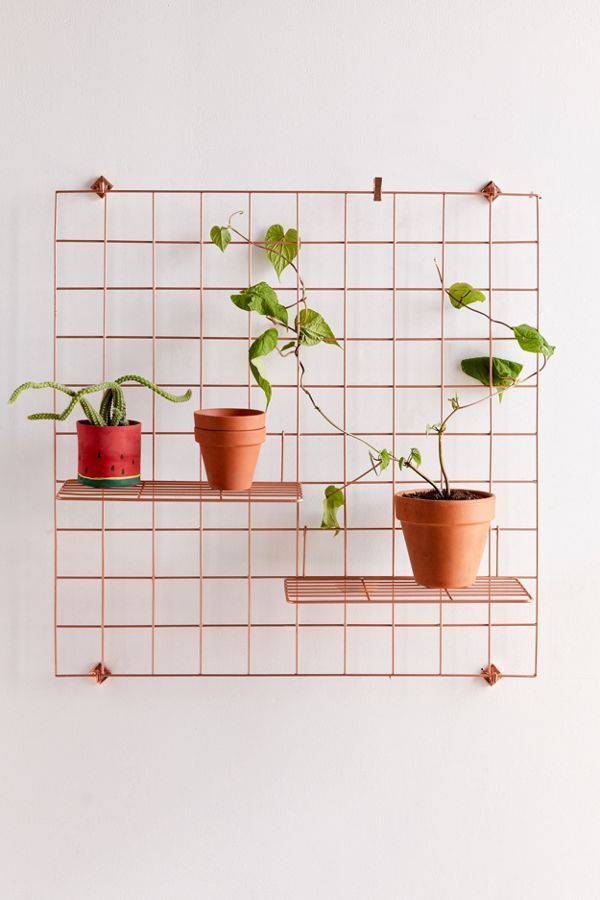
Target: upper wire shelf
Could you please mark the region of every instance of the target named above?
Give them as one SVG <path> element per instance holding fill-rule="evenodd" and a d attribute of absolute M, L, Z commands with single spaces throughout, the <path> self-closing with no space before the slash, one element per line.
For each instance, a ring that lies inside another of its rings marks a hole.
<path fill-rule="evenodd" d="M 69 479 L 62 484 L 56 495 L 58 500 L 92 501 L 100 501 L 201 502 L 260 502 L 297 503 L 302 500 L 302 486 L 296 482 L 255 482 L 249 490 L 239 491 L 221 491 L 210 487 L 207 482 L 193 481 L 167 481 L 153 480 L 141 481 L 138 485 L 106 489 L 96 488 L 85 485 L 74 479 Z"/>

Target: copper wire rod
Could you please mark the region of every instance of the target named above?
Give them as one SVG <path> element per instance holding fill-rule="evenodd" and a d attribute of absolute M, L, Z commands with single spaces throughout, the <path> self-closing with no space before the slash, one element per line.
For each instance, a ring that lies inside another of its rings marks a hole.
<path fill-rule="evenodd" d="M 251 678 L 344 678 L 348 679 L 357 678 L 384 678 L 388 679 L 407 678 L 462 678 L 486 680 L 486 676 L 480 672 L 456 673 L 444 672 L 441 676 L 436 672 L 397 672 L 392 675 L 388 672 L 349 672 L 345 674 L 341 672 L 260 672 L 252 671 Z M 205 672 L 201 675 L 192 672 L 142 673 L 111 672 L 111 678 L 249 678 L 248 674 L 244 672 L 223 673 Z M 532 679 L 538 677 L 534 674 L 512 673 L 502 671 L 502 679 Z M 89 673 L 58 673 L 56 677 L 61 678 L 84 678 L 89 680 Z"/>
<path fill-rule="evenodd" d="M 113 188 L 110 194 L 170 194 L 239 195 L 251 193 L 257 195 L 280 195 L 284 194 L 304 196 L 328 195 L 339 196 L 347 195 L 351 196 L 372 195 L 372 190 L 332 190 L 264 189 L 211 189 L 123 189 Z M 481 198 L 481 191 L 422 191 L 418 190 L 400 191 L 387 190 L 382 192 L 382 196 L 469 196 Z M 537 198 L 541 199 L 541 195 L 534 192 L 510 192 L 502 191 L 502 197 L 526 198 L 530 199 Z M 88 188 L 82 189 L 59 189 L 54 192 L 60 195 L 94 193 Z"/>
<path fill-rule="evenodd" d="M 409 628 L 438 628 L 440 623 L 398 623 L 394 624 L 383 622 L 348 622 L 347 629 L 358 629 L 372 628 L 376 629 Z M 202 628 L 211 629 L 246 629 L 247 625 L 243 623 L 205 623 L 201 626 L 193 623 L 159 623 L 155 624 L 155 629 L 198 629 Z M 105 629 L 124 630 L 147 630 L 152 628 L 152 624 L 105 624 Z M 444 624 L 444 628 L 487 628 L 487 622 L 459 622 Z M 295 623 L 253 623 L 253 627 L 261 629 L 290 629 L 295 628 Z M 101 625 L 89 624 L 58 624 L 57 628 L 61 630 L 90 630 L 99 629 Z M 342 623 L 303 622 L 301 628 L 343 628 Z M 501 627 L 514 627 L 535 628 L 535 623 L 520 622 L 492 623 L 492 628 Z"/>
<path fill-rule="evenodd" d="M 247 674 L 251 674 L 252 646 L 252 519 L 252 505 L 249 493 L 247 509 L 247 521 L 248 525 L 247 536 L 247 621 L 246 648 L 247 658 L 246 662 Z M 252 245 L 248 242 L 247 253 L 247 268 L 248 284 L 252 284 Z M 252 193 L 248 193 L 248 233 L 252 235 Z M 248 368 L 247 395 L 247 402 L 250 409 L 252 398 L 250 370 Z M 248 311 L 247 322 L 247 335 L 249 342 L 252 335 L 252 314 Z"/>
<path fill-rule="evenodd" d="M 369 240 L 348 240 L 347 245 L 367 246 L 434 246 L 441 245 L 441 241 L 429 240 Z M 213 242 L 209 240 L 156 240 L 155 245 L 170 245 L 213 246 Z M 152 245 L 152 239 L 110 239 L 106 243 L 120 245 Z M 75 238 L 60 238 L 55 243 L 60 244 L 82 243 L 87 244 L 103 244 L 102 239 L 96 238 L 79 239 Z M 321 246 L 344 245 L 344 240 L 321 240 L 317 241 L 301 240 L 304 246 Z M 455 240 L 444 242 L 448 245 L 466 246 L 475 245 L 482 245 L 487 246 L 488 240 Z M 536 245 L 536 240 L 505 240 L 493 241 L 491 245 Z M 246 246 L 244 241 L 231 240 L 228 246 Z M 280 244 L 286 244 L 282 240 Z"/>
<path fill-rule="evenodd" d="M 151 195 L 152 258 L 151 262 L 152 270 L 152 377 L 152 381 L 156 382 L 156 290 L 157 276 L 156 253 L 156 196 L 154 191 Z M 152 633 L 151 642 L 151 671 L 155 673 L 156 659 L 156 532 L 156 506 L 155 497 L 153 491 L 151 502 L 152 529 L 151 546 L 152 585 L 151 592 Z M 152 482 L 156 480 L 156 394 L 152 391 L 152 414 L 151 462 Z"/>
<path fill-rule="evenodd" d="M 445 437 L 489 437 L 490 431 L 476 432 L 461 432 L 449 431 L 445 433 Z M 341 436 L 335 432 L 301 432 L 300 437 L 337 438 Z M 498 437 L 535 437 L 535 432 L 493 432 Z M 191 436 L 194 431 L 167 431 L 157 430 L 155 435 L 170 436 Z M 358 432 L 354 435 L 369 437 L 392 437 L 392 432 Z M 421 431 L 407 432 L 397 431 L 395 436 L 414 437 L 430 437 Z M 74 436 L 77 432 L 71 431 L 59 431 L 56 436 Z M 286 432 L 287 437 L 297 437 L 297 432 Z M 267 436 L 278 437 L 279 432 L 267 432 Z M 142 435 L 151 435 L 149 431 L 142 431 Z"/>
<path fill-rule="evenodd" d="M 204 196 L 201 192 L 199 199 L 199 273 L 200 287 L 198 309 L 198 320 L 199 339 L 198 354 L 199 376 L 199 408 L 203 409 L 204 391 L 204 354 L 203 350 L 204 330 L 204 244 L 202 239 L 204 224 Z M 198 647 L 199 663 L 198 667 L 200 676 L 203 674 L 204 658 L 204 581 L 201 577 L 198 585 L 199 621 L 199 642 Z M 204 511 L 203 503 L 198 503 L 198 530 L 199 534 L 198 553 L 199 572 L 204 573 Z M 202 482 L 204 465 L 202 455 L 198 452 L 198 478 Z"/>
<path fill-rule="evenodd" d="M 393 343 L 393 338 L 362 337 L 337 337 L 339 343 L 349 342 L 356 343 Z M 98 340 L 103 339 L 104 335 L 90 334 L 56 334 L 57 340 Z M 153 336 L 146 334 L 130 334 L 105 335 L 107 340 L 153 340 Z M 442 339 L 438 337 L 423 338 L 419 337 L 402 337 L 394 340 L 398 343 L 439 343 Z M 182 340 L 199 341 L 199 335 L 156 335 L 155 340 L 176 341 Z M 445 340 L 457 342 L 483 342 L 485 337 L 449 337 Z M 216 336 L 206 336 L 204 340 L 231 340 L 247 342 L 249 338 L 241 336 L 228 338 Z M 514 341 L 514 338 L 498 336 L 497 341 Z M 128 388 L 142 387 L 141 385 L 131 384 Z M 334 387 L 335 385 L 328 383 L 324 387 Z M 283 343 L 286 338 L 279 338 L 279 342 Z M 229 382 L 222 386 L 232 386 Z M 204 386 L 221 386 L 208 384 Z M 256 385 L 250 385 L 254 390 Z"/>
<path fill-rule="evenodd" d="M 535 444 L 535 464 L 536 478 L 535 501 L 535 559 L 536 585 L 539 578 L 539 492 L 539 423 L 540 411 L 539 388 L 539 379 L 536 379 L 535 430 L 536 437 Z M 536 198 L 536 328 L 540 329 L 540 249 L 539 245 L 540 233 L 540 223 L 539 198 Z M 534 674 L 537 675 L 538 667 L 539 643 L 539 592 L 536 590 L 535 605 L 535 618 L 536 624 L 534 654 Z M 539 361 L 538 355 L 535 361 Z"/>
<path fill-rule="evenodd" d="M 54 675 L 58 675 L 59 661 L 59 652 L 57 636 L 58 606 L 58 583 L 56 577 L 58 570 L 58 509 L 56 495 L 54 490 L 53 505 L 53 524 L 54 528 L 53 549 L 54 586 L 53 595 L 53 653 Z M 57 250 L 56 241 L 58 230 L 58 197 L 55 193 L 53 225 L 54 244 L 53 249 L 53 358 L 52 366 L 53 370 L 53 381 L 57 381 L 57 364 L 58 360 L 56 335 L 58 330 L 57 305 Z M 57 421 L 53 420 L 53 477 L 55 482 L 58 474 L 57 435 Z M 53 390 L 53 413 L 57 413 L 57 405 L 56 392 Z"/>
<path fill-rule="evenodd" d="M 379 526 L 347 526 L 349 532 L 386 532 L 392 530 L 388 524 Z M 122 526 L 105 527 L 105 532 L 151 532 L 151 527 Z M 173 533 L 183 532 L 194 533 L 199 531 L 199 526 L 190 526 L 170 527 L 156 527 L 156 532 Z M 244 533 L 248 530 L 244 527 L 230 526 L 205 526 L 201 531 L 219 533 L 223 531 Z M 268 533 L 295 532 L 295 527 L 273 526 L 254 526 L 254 531 Z M 68 527 L 58 527 L 56 532 L 100 532 L 99 528 L 88 526 L 84 527 L 70 526 Z M 493 531 L 508 532 L 536 532 L 535 527 L 510 527 L 496 526 Z M 310 527 L 305 525 L 302 530 L 317 533 L 323 533 L 322 527 Z M 282 576 L 271 576 L 276 579 Z M 395 530 L 401 530 L 399 525 Z"/>
<path fill-rule="evenodd" d="M 345 291 L 355 293 L 390 293 L 393 289 L 388 286 L 374 286 L 352 287 L 348 286 Z M 151 293 L 152 286 L 115 285 L 106 287 L 108 292 L 126 292 L 131 291 Z M 99 293 L 103 291 L 102 286 L 64 286 L 57 287 L 58 292 L 86 292 L 93 291 Z M 155 291 L 175 292 L 188 291 L 197 293 L 200 289 L 198 285 L 184 286 L 156 286 Z M 318 286 L 306 285 L 307 292 L 321 293 L 334 292 L 342 294 L 344 290 L 344 286 Z M 227 286 L 221 285 L 204 286 L 203 291 L 231 292 L 238 292 L 244 290 L 248 285 Z M 421 292 L 436 293 L 440 287 L 406 286 L 396 286 L 397 291 L 414 293 Z M 530 287 L 503 287 L 494 289 L 498 292 L 511 293 L 535 293 L 537 289 Z M 278 292 L 288 292 L 296 289 L 288 286 L 278 286 Z M 474 289 L 484 292 L 489 292 L 489 287 L 478 286 Z"/>
<path fill-rule="evenodd" d="M 397 223 L 397 199 L 395 195 L 392 200 L 392 338 L 393 342 L 392 359 L 392 382 L 394 386 L 392 390 L 391 405 L 392 440 L 392 457 L 397 458 L 397 409 L 395 384 L 397 380 L 397 364 L 396 341 L 398 336 L 397 309 L 397 295 L 396 291 L 397 279 L 397 255 L 396 251 Z M 392 517 L 391 542 L 391 558 L 392 584 L 395 585 L 395 579 L 397 572 L 397 561 L 396 557 L 398 525 L 396 517 L 393 513 Z M 390 648 L 391 658 L 390 662 L 391 674 L 393 675 L 396 669 L 396 642 L 395 619 L 396 608 L 392 603 L 391 612 L 391 643 Z M 392 462 L 392 498 L 396 492 L 396 466 Z M 394 600 L 394 587 L 391 594 Z M 381 182 L 377 187 L 381 190 Z"/>
<path fill-rule="evenodd" d="M 446 254 L 445 242 L 446 220 L 446 196 L 443 194 L 441 213 L 441 266 L 440 271 L 441 275 L 440 296 L 440 379 L 441 383 L 440 396 L 440 421 L 444 421 L 445 415 L 445 307 L 446 303 L 445 286 L 445 276 Z M 444 626 L 443 611 L 443 593 L 440 589 L 439 596 L 439 611 L 438 662 L 439 675 L 443 675 L 443 630 Z M 440 445 L 440 488 L 444 488 L 443 479 L 444 473 L 442 469 L 441 444 Z M 439 441 L 443 440 L 440 434 Z"/>
<path fill-rule="evenodd" d="M 197 575 L 168 575 L 154 576 L 159 580 L 169 581 L 186 580 L 195 580 L 202 578 L 209 580 L 246 580 L 248 575 L 216 575 L 201 574 Z M 131 580 L 152 580 L 152 575 L 105 575 L 106 580 L 126 581 Z M 100 580 L 101 575 L 59 575 L 58 578 L 62 580 Z M 268 580 L 280 580 L 286 576 L 262 575 L 253 574 L 253 579 Z M 519 580 L 534 581 L 537 577 L 533 574 L 523 575 L 520 574 L 509 577 Z M 226 533 L 226 527 L 221 530 Z"/>

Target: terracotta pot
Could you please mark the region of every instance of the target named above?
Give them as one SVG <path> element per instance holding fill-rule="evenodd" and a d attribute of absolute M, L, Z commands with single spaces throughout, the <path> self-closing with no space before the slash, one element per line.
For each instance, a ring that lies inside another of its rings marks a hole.
<path fill-rule="evenodd" d="M 490 524 L 495 514 L 495 495 L 475 490 L 476 498 L 465 500 L 438 500 L 424 499 L 410 495 L 418 492 L 399 492 L 395 496 L 396 517 L 400 520 L 415 580 L 424 586 L 436 588 L 457 588 L 468 587 L 475 581 L 488 536 Z"/>
<path fill-rule="evenodd" d="M 260 449 L 266 438 L 265 412 L 252 409 L 222 408 L 195 410 L 195 439 L 200 445 L 209 485 L 214 489 L 236 491 L 249 489 L 251 487 Z"/>
<path fill-rule="evenodd" d="M 91 487 L 106 488 L 119 487 L 140 484 L 141 426 L 140 422 L 131 422 L 127 425 L 115 426 L 97 426 L 81 419 L 77 424 L 78 448 L 78 481 Z"/>

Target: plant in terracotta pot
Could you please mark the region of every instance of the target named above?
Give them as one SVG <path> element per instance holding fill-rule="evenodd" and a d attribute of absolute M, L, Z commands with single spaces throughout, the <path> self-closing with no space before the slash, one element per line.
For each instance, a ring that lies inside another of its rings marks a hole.
<path fill-rule="evenodd" d="M 339 346 L 331 329 L 319 312 L 308 307 L 306 289 L 295 260 L 298 254 L 299 238 L 296 230 L 292 228 L 285 230 L 280 224 L 270 225 L 261 241 L 253 241 L 232 225 L 234 213 L 226 226 L 215 225 L 210 232 L 212 242 L 224 253 L 235 234 L 243 243 L 262 249 L 278 276 L 289 266 L 297 273 L 299 287 L 299 299 L 286 306 L 281 303 L 274 289 L 264 281 L 251 285 L 241 293 L 230 296 L 234 305 L 245 312 L 253 312 L 265 318 L 271 325 L 251 343 L 248 352 L 249 368 L 254 379 L 264 393 L 267 410 L 272 396 L 272 387 L 263 369 L 263 358 L 275 351 L 282 356 L 295 355 L 298 361 L 301 389 L 309 398 L 313 406 L 333 427 L 338 428 L 319 407 L 304 383 L 305 370 L 300 357 L 301 348 L 323 343 Z M 260 447 L 265 438 L 265 411 L 229 408 L 200 410 L 195 413 L 195 436 L 200 444 L 210 486 L 222 489 L 241 489 L 250 487 Z M 288 311 L 298 309 L 291 317 Z"/>
<path fill-rule="evenodd" d="M 65 421 L 79 403 L 87 419 L 77 421 L 78 455 L 78 479 L 81 483 L 92 487 L 105 488 L 120 487 L 138 484 L 140 480 L 141 462 L 141 423 L 127 419 L 126 403 L 122 386 L 126 382 L 133 382 L 148 388 L 160 397 L 176 403 L 188 401 L 192 395 L 190 389 L 181 395 L 171 394 L 141 376 L 128 374 L 114 380 L 75 389 L 53 381 L 24 383 L 15 389 L 8 402 L 12 404 L 24 390 L 50 388 L 65 394 L 71 398 L 64 411 L 33 413 L 27 417 L 31 420 L 48 420 Z M 98 410 L 88 400 L 89 395 L 100 391 L 104 392 Z"/>
<path fill-rule="evenodd" d="M 347 488 L 372 473 L 379 475 L 394 463 L 402 470 L 409 469 L 428 485 L 428 490 L 400 493 L 395 497 L 396 513 L 402 524 L 416 581 L 432 587 L 462 587 L 474 581 L 495 509 L 495 498 L 483 492 L 451 490 L 444 460 L 443 437 L 453 416 L 459 411 L 489 400 L 490 393 L 472 403 L 461 404 L 457 395 L 451 399 L 451 411 L 443 421 L 426 430 L 437 435 L 440 483 L 421 470 L 421 452 L 413 447 L 406 455 L 397 456 L 385 448 L 378 448 L 360 435 L 348 431 L 334 421 L 317 402 L 304 382 L 305 368 L 301 358 L 304 349 L 322 342 L 339 346 L 331 329 L 319 312 L 309 308 L 306 289 L 297 264 L 299 237 L 295 230 L 276 225 L 269 227 L 262 241 L 254 241 L 232 225 L 234 213 L 226 226 L 213 226 L 211 240 L 224 252 L 235 234 L 244 243 L 263 249 L 279 275 L 289 264 L 297 274 L 298 298 L 287 306 L 281 305 L 275 291 L 263 281 L 230 298 L 242 310 L 265 316 L 271 326 L 252 343 L 249 350 L 249 363 L 254 379 L 264 392 L 268 403 L 271 398 L 271 386 L 257 360 L 276 350 L 282 356 L 295 355 L 300 375 L 298 385 L 317 413 L 339 432 L 365 445 L 369 455 L 370 465 L 364 472 L 342 486 L 330 485 L 325 488 L 321 526 L 339 533 L 338 511 L 345 505 Z M 522 349 L 543 356 L 542 366 L 520 381 L 522 364 L 508 359 L 483 357 L 464 359 L 461 364 L 462 371 L 485 386 L 495 388 L 491 395 L 502 399 L 502 394 L 513 385 L 529 381 L 541 372 L 554 351 L 535 327 L 526 324 L 511 326 L 472 305 L 485 302 L 485 295 L 465 282 L 457 282 L 445 291 L 455 309 L 468 309 L 509 330 Z M 296 309 L 295 317 L 288 316 L 289 309 Z"/>
<path fill-rule="evenodd" d="M 461 369 L 467 375 L 493 390 L 477 400 L 462 404 L 456 394 L 450 400 L 451 410 L 443 420 L 427 428 L 426 433 L 436 434 L 439 465 L 439 483 L 420 470 L 421 454 L 417 448 L 412 448 L 407 456 L 397 458 L 385 450 L 375 451 L 376 455 L 371 454 L 372 468 L 379 473 L 395 461 L 401 470 L 409 469 L 429 484 L 428 489 L 397 492 L 395 496 L 395 513 L 401 523 L 414 576 L 418 583 L 434 588 L 457 588 L 470 586 L 475 580 L 495 510 L 495 496 L 487 492 L 452 488 L 444 459 L 444 436 L 453 417 L 459 412 L 496 397 L 501 401 L 504 393 L 516 384 L 523 384 L 540 375 L 555 350 L 534 326 L 526 324 L 513 326 L 472 305 L 485 302 L 485 295 L 467 283 L 455 283 L 445 290 L 454 309 L 466 309 L 485 317 L 489 322 L 509 330 L 521 349 L 542 358 L 542 363 L 530 374 L 521 379 L 522 364 L 509 359 L 486 356 L 462 359 Z M 337 527 L 336 510 L 344 504 L 344 494 L 347 484 L 329 491 L 329 500 L 334 509 L 325 527 Z"/>

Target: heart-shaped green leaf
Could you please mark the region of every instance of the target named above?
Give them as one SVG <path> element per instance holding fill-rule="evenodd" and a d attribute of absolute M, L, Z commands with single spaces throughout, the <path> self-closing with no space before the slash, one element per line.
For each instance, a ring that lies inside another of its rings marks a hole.
<path fill-rule="evenodd" d="M 251 286 L 239 294 L 231 295 L 232 302 L 239 308 L 246 311 L 253 311 L 259 314 L 267 316 L 276 320 L 287 326 L 288 322 L 288 317 L 287 310 L 279 301 L 276 292 L 265 282 L 260 282 Z"/>
<path fill-rule="evenodd" d="M 541 353 L 547 360 L 554 354 L 556 347 L 550 345 L 537 329 L 532 326 L 525 324 L 513 327 L 513 331 L 521 349 L 534 353 Z"/>
<path fill-rule="evenodd" d="M 485 296 L 481 291 L 475 290 L 469 283 L 455 283 L 446 290 L 453 307 L 458 308 L 464 307 L 476 302 L 485 302 Z"/>
<path fill-rule="evenodd" d="M 257 338 L 251 345 L 249 349 L 249 366 L 252 374 L 256 382 L 262 389 L 266 398 L 266 408 L 268 408 L 272 394 L 271 384 L 260 371 L 254 360 L 267 355 L 273 351 L 277 345 L 278 333 L 275 327 L 267 330 Z"/>
<path fill-rule="evenodd" d="M 339 346 L 331 329 L 324 319 L 322 315 L 314 310 L 303 308 L 299 313 L 296 319 L 296 328 L 300 335 L 300 339 L 301 343 L 307 346 L 312 346 L 322 342 Z"/>
<path fill-rule="evenodd" d="M 285 232 L 282 225 L 276 224 L 270 226 L 267 230 L 265 237 L 266 254 L 279 277 L 285 268 L 296 258 L 298 251 L 298 235 L 296 229 L 290 228 Z"/>
<path fill-rule="evenodd" d="M 421 466 L 422 462 L 421 452 L 416 448 L 411 448 L 410 455 L 410 462 L 415 464 L 417 468 Z"/>
<path fill-rule="evenodd" d="M 383 448 L 380 453 L 380 472 L 385 471 L 389 466 L 391 459 L 391 455 L 389 451 Z"/>
<path fill-rule="evenodd" d="M 337 510 L 345 504 L 343 489 L 330 484 L 325 490 L 324 494 L 323 509 L 323 515 L 321 524 L 321 528 L 334 529 L 336 536 L 339 532 L 341 527 L 337 518 Z"/>
<path fill-rule="evenodd" d="M 523 368 L 522 364 L 502 358 L 494 357 L 492 361 L 492 385 L 499 388 L 507 388 L 514 384 Z M 490 357 L 465 358 L 461 363 L 462 372 L 477 380 L 485 386 L 490 386 Z"/>
<path fill-rule="evenodd" d="M 231 241 L 231 236 L 229 228 L 230 227 L 214 226 L 211 228 L 210 235 L 211 240 L 223 253 Z"/>

